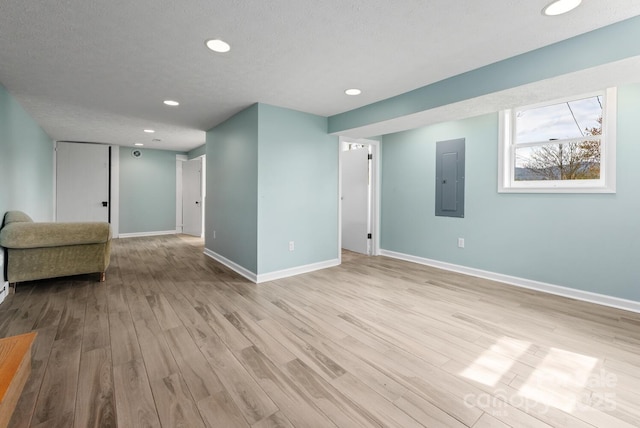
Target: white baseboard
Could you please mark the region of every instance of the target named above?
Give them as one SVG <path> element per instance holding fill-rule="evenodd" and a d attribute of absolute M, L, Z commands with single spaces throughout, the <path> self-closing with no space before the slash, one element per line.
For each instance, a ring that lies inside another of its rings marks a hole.
<path fill-rule="evenodd" d="M 483 270 L 415 256 L 387 250 L 381 250 L 379 254 L 389 257 L 425 265 L 482 278 L 504 283 L 511 285 L 584 301 L 634 312 L 640 313 L 640 302 L 615 297 L 561 286 L 527 279 Z"/>
<path fill-rule="evenodd" d="M 178 234 L 177 230 L 170 230 L 166 231 L 160 231 L 144 232 L 124 233 L 120 233 L 118 237 L 120 238 L 143 237 L 154 236 L 167 235 Z"/>
<path fill-rule="evenodd" d="M 310 272 L 336 266 L 340 264 L 340 260 L 336 258 L 337 259 L 333 259 L 315 263 L 299 266 L 278 271 L 271 272 L 264 274 L 259 274 L 257 280 L 258 283 L 266 282 Z"/>
<path fill-rule="evenodd" d="M 271 272 L 264 274 L 257 274 L 218 254 L 209 249 L 205 248 L 203 253 L 233 270 L 247 279 L 255 283 L 261 283 L 265 282 L 293 276 L 314 271 L 339 265 L 340 263 L 339 259 L 334 259 L 286 269 L 278 271 Z"/>
<path fill-rule="evenodd" d="M 228 267 L 252 282 L 257 283 L 257 275 L 247 269 L 207 248 L 204 249 L 204 254 L 209 257 L 215 260 Z"/>

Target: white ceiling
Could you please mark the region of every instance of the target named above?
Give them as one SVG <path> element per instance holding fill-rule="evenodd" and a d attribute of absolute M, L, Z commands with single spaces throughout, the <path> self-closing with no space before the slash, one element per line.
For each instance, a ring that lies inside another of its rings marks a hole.
<path fill-rule="evenodd" d="M 257 101 L 325 116 L 340 113 L 640 14 L 640 3 L 636 0 L 583 1 L 583 6 L 563 16 L 545 17 L 540 12 L 549 0 L 527 0 L 456 1 L 446 0 L 279 0 L 261 1 L 179 0 L 122 0 L 100 1 L 74 0 L 1 0 L 0 5 L 0 81 L 54 140 L 96 142 L 130 146 L 139 141 L 149 148 L 189 150 L 205 143 L 205 131 Z M 232 50 L 226 54 L 215 54 L 205 48 L 205 40 L 218 37 L 230 43 Z M 359 97 L 346 97 L 344 90 L 355 86 L 364 90 Z M 172 98 L 181 102 L 179 107 L 166 107 L 161 101 Z M 141 132 L 145 127 L 156 129 L 155 135 Z"/>

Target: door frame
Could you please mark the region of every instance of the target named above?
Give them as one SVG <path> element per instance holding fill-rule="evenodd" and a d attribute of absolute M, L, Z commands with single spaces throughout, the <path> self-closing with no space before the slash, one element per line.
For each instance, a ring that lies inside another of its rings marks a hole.
<path fill-rule="evenodd" d="M 370 255 L 376 256 L 380 254 L 380 182 L 381 160 L 381 142 L 376 140 L 360 139 L 340 136 L 338 148 L 338 257 L 340 264 L 342 260 L 342 160 L 341 152 L 346 144 L 353 143 L 367 145 L 371 147 L 371 153 L 373 158 L 371 164 L 371 186 L 370 205 L 371 219 L 370 219 L 372 239 L 371 240 Z"/>
<path fill-rule="evenodd" d="M 120 147 L 116 145 L 108 145 L 111 151 L 110 168 L 110 222 L 112 238 L 117 238 L 119 235 L 119 149 Z M 61 140 L 59 141 L 53 141 L 53 201 L 53 212 L 52 219 L 57 222 L 57 148 L 58 142 L 65 143 L 70 143 L 85 144 L 87 143 Z M 91 144 L 98 144 L 96 143 L 88 143 Z"/>

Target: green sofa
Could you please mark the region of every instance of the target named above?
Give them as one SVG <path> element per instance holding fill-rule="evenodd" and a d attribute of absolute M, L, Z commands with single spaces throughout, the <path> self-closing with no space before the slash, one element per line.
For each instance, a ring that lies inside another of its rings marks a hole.
<path fill-rule="evenodd" d="M 100 281 L 105 281 L 105 273 L 110 261 L 111 230 L 109 223 L 51 223 L 35 222 L 26 214 L 20 211 L 10 211 L 5 214 L 2 229 L 0 229 L 0 246 L 6 249 L 5 279 L 10 283 L 10 292 L 15 290 L 16 283 L 47 278 L 93 273 L 100 273 Z"/>

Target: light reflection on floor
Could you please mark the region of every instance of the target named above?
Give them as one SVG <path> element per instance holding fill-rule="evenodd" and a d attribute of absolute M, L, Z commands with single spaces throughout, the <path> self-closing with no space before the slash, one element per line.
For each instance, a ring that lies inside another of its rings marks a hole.
<path fill-rule="evenodd" d="M 495 386 L 500 379 L 508 372 L 516 361 L 530 346 L 529 342 L 522 341 L 511 338 L 505 336 L 501 338 L 486 351 L 475 360 L 474 363 L 467 367 L 460 375 L 464 377 L 481 383 L 490 386 Z"/>
<path fill-rule="evenodd" d="M 518 393 L 525 398 L 534 400 L 540 403 L 557 408 L 566 412 L 571 413 L 575 410 L 589 381 L 590 375 L 598 362 L 597 358 L 584 355 L 556 348 L 551 348 L 542 362 L 529 377 L 524 385 L 519 389 Z"/>
<path fill-rule="evenodd" d="M 505 395 L 505 388 L 497 388 L 493 395 L 497 398 L 510 404 L 519 403 L 539 403 L 541 408 L 553 407 L 572 414 L 576 409 L 584 410 L 585 406 L 585 397 L 589 398 L 589 386 L 593 383 L 592 374 L 598 363 L 597 358 L 557 348 L 551 348 L 546 351 L 546 356 L 531 372 L 528 376 L 521 374 L 527 378 L 519 389 L 515 390 L 510 396 Z M 496 387 L 501 379 L 508 379 L 509 372 L 518 359 L 529 349 L 532 343 L 507 337 L 502 337 L 459 374 L 466 378 L 490 387 Z"/>

